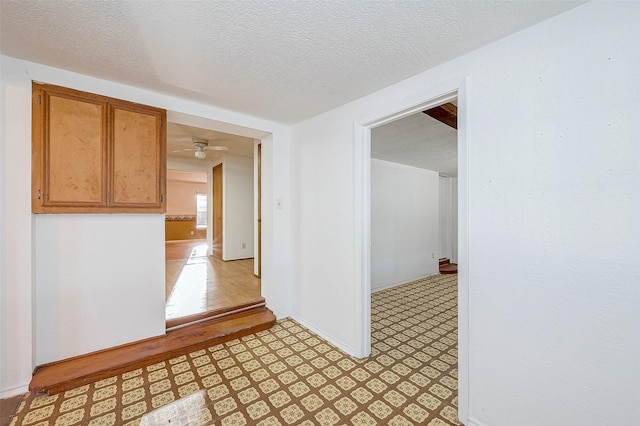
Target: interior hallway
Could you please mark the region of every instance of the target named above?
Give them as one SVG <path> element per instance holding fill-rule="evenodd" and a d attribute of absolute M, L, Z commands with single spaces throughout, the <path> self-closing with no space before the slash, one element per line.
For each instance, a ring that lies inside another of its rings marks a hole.
<path fill-rule="evenodd" d="M 218 256 L 207 256 L 207 243 L 202 240 L 166 241 L 166 314 L 167 328 L 237 309 L 264 303 L 261 293 L 261 282 L 253 273 L 254 259 L 237 260 L 225 262 Z"/>

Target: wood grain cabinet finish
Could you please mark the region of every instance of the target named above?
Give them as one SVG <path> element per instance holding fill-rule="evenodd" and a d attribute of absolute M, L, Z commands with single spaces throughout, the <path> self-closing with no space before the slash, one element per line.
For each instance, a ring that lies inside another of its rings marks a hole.
<path fill-rule="evenodd" d="M 166 185 L 166 111 L 161 109 L 50 85 L 33 83 L 32 209 L 34 213 L 163 213 L 165 209 L 164 197 Z"/>

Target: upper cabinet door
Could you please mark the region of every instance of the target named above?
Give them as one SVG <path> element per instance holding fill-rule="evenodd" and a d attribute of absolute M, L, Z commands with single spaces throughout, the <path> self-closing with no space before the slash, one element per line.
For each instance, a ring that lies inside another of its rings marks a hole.
<path fill-rule="evenodd" d="M 165 211 L 164 195 L 166 186 L 166 111 L 155 108 L 55 86 L 33 83 L 32 160 L 32 209 L 34 213 L 161 213 Z"/>
<path fill-rule="evenodd" d="M 164 110 L 119 101 L 111 100 L 110 105 L 111 128 L 110 139 L 111 176 L 110 185 L 110 205 L 114 207 L 129 208 L 141 208 L 148 212 L 153 211 L 164 212 L 163 196 L 165 189 L 166 157 L 166 133 L 164 129 L 164 125 L 166 114 Z"/>
<path fill-rule="evenodd" d="M 106 99 L 98 96 L 79 96 L 73 91 L 63 88 L 44 87 L 33 91 L 33 139 L 34 211 L 45 211 L 59 207 L 106 207 L 107 195 L 104 185 L 107 175 L 107 115 L 108 111 Z"/>

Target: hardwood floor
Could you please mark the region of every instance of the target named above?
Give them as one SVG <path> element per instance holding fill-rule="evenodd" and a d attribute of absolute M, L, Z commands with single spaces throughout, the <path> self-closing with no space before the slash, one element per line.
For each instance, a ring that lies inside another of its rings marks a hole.
<path fill-rule="evenodd" d="M 183 324 L 241 309 L 264 305 L 264 299 L 261 295 L 260 280 L 253 275 L 253 259 L 223 262 L 218 256 L 207 256 L 206 242 L 201 240 L 166 242 L 166 317 L 168 329 Z"/>
<path fill-rule="evenodd" d="M 173 260 L 188 259 L 192 254 L 199 256 L 206 256 L 206 240 L 202 239 L 203 240 L 188 240 L 166 241 L 165 246 L 165 260 Z"/>

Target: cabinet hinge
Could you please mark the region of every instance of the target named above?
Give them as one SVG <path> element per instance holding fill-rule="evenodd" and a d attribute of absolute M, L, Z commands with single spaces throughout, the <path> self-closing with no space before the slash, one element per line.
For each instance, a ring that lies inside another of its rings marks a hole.
<path fill-rule="evenodd" d="M 38 95 L 38 104 L 41 105 L 42 103 L 42 95 Z"/>
<path fill-rule="evenodd" d="M 41 191 L 39 188 L 38 191 L 37 196 L 40 201 L 41 198 Z"/>

